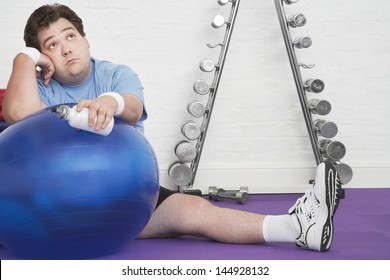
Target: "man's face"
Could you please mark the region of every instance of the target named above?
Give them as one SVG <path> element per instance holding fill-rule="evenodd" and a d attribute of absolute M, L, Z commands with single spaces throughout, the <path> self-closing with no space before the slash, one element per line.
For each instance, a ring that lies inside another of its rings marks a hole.
<path fill-rule="evenodd" d="M 86 38 L 82 36 L 73 25 L 73 24 L 64 18 L 60 18 L 59 20 L 53 23 L 46 29 L 41 30 L 38 34 L 38 37 L 42 53 L 48 56 L 52 61 L 55 67 L 55 72 L 53 76 L 56 80 L 66 85 L 72 86 L 81 84 L 83 82 L 88 78 L 91 68 L 90 63 L 90 58 L 89 43 Z"/>

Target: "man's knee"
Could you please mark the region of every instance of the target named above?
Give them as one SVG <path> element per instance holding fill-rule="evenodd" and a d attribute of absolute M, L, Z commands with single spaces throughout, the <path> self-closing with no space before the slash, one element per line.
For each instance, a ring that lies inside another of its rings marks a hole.
<path fill-rule="evenodd" d="M 194 209 L 198 209 L 198 211 L 200 211 L 204 209 L 208 209 L 210 207 L 216 207 L 204 198 L 199 196 L 183 194 L 175 194 L 177 200 L 181 202 L 179 203 L 182 208 L 187 209 L 192 212 Z"/>
<path fill-rule="evenodd" d="M 215 206 L 205 199 L 201 197 L 197 196 L 181 194 L 173 194 L 170 198 L 166 200 L 168 209 L 171 207 L 175 208 L 176 226 L 180 228 L 180 231 L 190 232 L 194 234 L 201 230 L 201 227 L 204 226 L 205 216 L 210 214 L 211 208 Z"/>

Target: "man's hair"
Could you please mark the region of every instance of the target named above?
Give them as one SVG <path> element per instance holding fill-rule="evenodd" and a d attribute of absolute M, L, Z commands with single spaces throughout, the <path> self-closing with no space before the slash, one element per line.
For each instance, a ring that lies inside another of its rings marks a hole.
<path fill-rule="evenodd" d="M 72 10 L 67 6 L 55 3 L 57 4 L 44 5 L 35 10 L 30 16 L 26 24 L 24 32 L 24 40 L 27 47 L 33 47 L 40 50 L 40 47 L 38 37 L 38 32 L 49 27 L 49 25 L 55 22 L 61 18 L 65 19 L 72 23 L 79 33 L 83 36 L 85 35 L 83 24 L 81 18 Z"/>

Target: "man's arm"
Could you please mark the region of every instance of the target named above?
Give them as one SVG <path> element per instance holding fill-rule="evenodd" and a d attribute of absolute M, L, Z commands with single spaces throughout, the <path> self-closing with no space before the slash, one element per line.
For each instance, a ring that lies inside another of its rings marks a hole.
<path fill-rule="evenodd" d="M 36 78 L 36 66 L 33 60 L 30 56 L 20 52 L 14 59 L 12 72 L 7 86 L 3 104 L 3 111 L 5 120 L 10 124 L 15 123 L 31 114 L 36 112 L 47 106 L 40 100 Z M 54 72 L 54 66 L 47 56 L 42 55 L 36 64 L 45 65 L 45 83 L 47 84 Z"/>
<path fill-rule="evenodd" d="M 130 94 L 122 94 L 123 99 L 124 97 L 125 104 L 125 108 L 122 113 L 118 116 L 123 119 L 127 121 L 133 125 L 137 123 L 140 119 L 142 117 L 143 111 L 143 105 L 141 101 L 137 96 Z"/>

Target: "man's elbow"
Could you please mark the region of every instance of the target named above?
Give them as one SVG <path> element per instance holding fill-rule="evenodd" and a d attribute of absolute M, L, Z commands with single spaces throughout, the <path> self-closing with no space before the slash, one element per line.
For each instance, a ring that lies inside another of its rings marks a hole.
<path fill-rule="evenodd" d="M 12 106 L 5 104 L 3 106 L 3 116 L 6 122 L 11 125 L 12 124 L 16 123 L 27 117 L 37 111 L 38 110 L 33 111 L 28 108 L 25 109 L 21 108 L 15 108 L 15 106 Z"/>
<path fill-rule="evenodd" d="M 143 112 L 143 107 L 140 108 L 138 108 L 134 113 L 133 111 L 132 121 L 132 125 L 134 125 L 141 119 Z"/>
<path fill-rule="evenodd" d="M 125 99 L 125 107 L 124 111 L 120 115 L 121 118 L 127 120 L 131 125 L 135 125 L 142 117 L 144 111 L 144 107 L 142 101 L 136 96 L 132 94 L 124 94 L 123 96 Z"/>
<path fill-rule="evenodd" d="M 29 115 L 23 114 L 22 114 L 16 110 L 11 111 L 7 110 L 3 110 L 3 116 L 5 121 L 10 125 L 11 125 L 18 122 L 19 121 L 28 116 Z"/>

